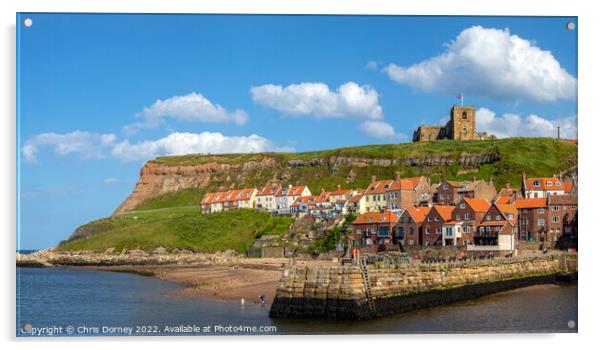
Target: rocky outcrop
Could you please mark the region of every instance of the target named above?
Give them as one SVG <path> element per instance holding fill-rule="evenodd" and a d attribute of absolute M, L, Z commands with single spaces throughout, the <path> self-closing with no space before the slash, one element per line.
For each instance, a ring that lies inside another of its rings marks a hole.
<path fill-rule="evenodd" d="M 247 172 L 259 169 L 277 167 L 277 159 L 267 156 L 260 161 L 253 160 L 241 163 L 222 163 L 216 162 L 194 165 L 176 165 L 168 164 L 152 161 L 147 162 L 140 171 L 140 176 L 132 192 L 121 204 L 114 212 L 113 215 L 118 215 L 124 212 L 135 208 L 146 200 L 153 197 L 172 192 L 176 192 L 185 189 L 195 188 L 202 189 L 208 186 L 216 174 L 231 172 Z"/>
<path fill-rule="evenodd" d="M 472 154 L 464 153 L 458 156 L 453 156 L 447 153 L 429 154 L 419 157 L 379 158 L 357 157 L 347 157 L 331 155 L 309 159 L 296 159 L 284 160 L 276 154 L 266 154 L 259 160 L 253 160 L 234 162 L 227 158 L 220 162 L 219 156 L 215 156 L 207 163 L 192 165 L 181 165 L 155 161 L 148 161 L 140 171 L 140 177 L 132 192 L 112 214 L 118 215 L 135 208 L 150 198 L 186 189 L 197 189 L 226 190 L 233 186 L 240 185 L 244 186 L 256 174 L 263 171 L 261 179 L 284 183 L 293 179 L 296 172 L 301 173 L 300 168 L 313 167 L 327 168 L 330 173 L 335 173 L 346 167 L 348 181 L 355 180 L 354 168 L 360 168 L 369 166 L 390 167 L 402 166 L 419 167 L 425 167 L 446 166 L 456 164 L 465 167 L 475 167 L 482 164 L 492 163 L 498 161 L 500 157 L 496 152 L 483 154 Z M 306 183 L 308 179 L 296 179 Z"/>
<path fill-rule="evenodd" d="M 117 252 L 112 248 L 108 249 L 104 252 L 79 251 L 65 252 L 50 250 L 41 251 L 29 254 L 17 254 L 16 265 L 19 267 L 46 267 L 69 266 L 104 266 L 137 265 L 141 266 L 148 265 L 173 265 L 194 264 L 201 265 L 205 264 L 218 265 L 240 264 L 244 262 L 244 256 L 238 255 L 233 250 L 228 250 L 223 252 L 209 253 L 195 253 L 190 251 L 175 249 L 169 252 L 165 249 L 160 247 L 150 252 L 137 249 L 131 250 L 124 250 Z"/>

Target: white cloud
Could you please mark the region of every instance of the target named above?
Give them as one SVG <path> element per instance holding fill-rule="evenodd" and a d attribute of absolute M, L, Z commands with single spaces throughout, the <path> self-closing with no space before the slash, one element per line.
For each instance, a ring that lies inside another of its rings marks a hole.
<path fill-rule="evenodd" d="M 179 155 L 195 153 L 250 153 L 270 151 L 288 151 L 289 149 L 276 147 L 270 140 L 254 134 L 247 136 L 225 136 L 220 133 L 214 132 L 190 133 L 181 133 L 177 132 L 156 140 L 150 140 L 132 144 L 127 140 L 115 145 L 111 153 L 114 157 L 123 161 L 147 160 L 164 155 Z"/>
<path fill-rule="evenodd" d="M 452 94 L 463 92 L 468 95 L 479 95 L 497 99 L 515 100 L 524 99 L 539 101 L 554 101 L 560 99 L 575 99 L 576 79 L 563 68 L 550 51 L 542 50 L 533 43 L 516 35 L 512 35 L 508 29 L 502 30 L 475 26 L 464 30 L 450 43 L 446 45 L 446 51 L 442 54 L 408 67 L 401 67 L 391 63 L 384 69 L 392 80 L 426 92 L 438 92 Z"/>
<path fill-rule="evenodd" d="M 24 160 L 30 162 L 36 162 L 38 150 L 42 147 L 52 147 L 57 155 L 64 156 L 71 154 L 78 154 L 82 159 L 111 157 L 124 161 L 148 160 L 163 155 L 179 155 L 195 153 L 250 153 L 270 151 L 293 151 L 286 147 L 278 147 L 268 139 L 254 134 L 247 136 L 225 136 L 220 133 L 214 132 L 186 133 L 174 132 L 163 138 L 152 140 L 146 140 L 131 144 L 128 139 L 118 142 L 113 134 L 95 134 L 83 131 L 76 131 L 71 133 L 62 134 L 50 133 L 42 134 L 32 137 L 22 146 L 21 150 Z M 110 184 L 120 181 L 115 178 L 106 178 L 103 183 Z"/>
<path fill-rule="evenodd" d="M 513 137 L 519 136 L 526 137 L 557 137 L 557 126 L 561 126 L 561 138 L 577 138 L 577 117 L 570 117 L 551 120 L 532 114 L 522 117 L 516 114 L 506 113 L 499 117 L 492 111 L 486 108 L 480 108 L 477 112 L 476 128 L 480 132 L 484 131 L 495 135 L 500 138 Z"/>
<path fill-rule="evenodd" d="M 378 61 L 370 61 L 365 65 L 364 69 L 375 71 L 378 71 L 382 65 L 382 62 Z"/>
<path fill-rule="evenodd" d="M 244 124 L 248 119 L 247 113 L 242 110 L 228 111 L 219 104 L 215 104 L 200 94 L 194 92 L 184 96 L 174 96 L 164 100 L 157 100 L 151 107 L 146 107 L 136 115 L 144 121 L 124 126 L 124 132 L 130 133 L 138 131 L 139 129 L 156 127 L 162 124 L 166 118 L 172 118 L 179 121 L 213 123 L 234 123 L 238 125 Z"/>
<path fill-rule="evenodd" d="M 342 85 L 334 92 L 326 84 L 319 82 L 315 83 L 304 82 L 299 84 L 292 84 L 285 87 L 278 85 L 268 84 L 251 88 L 252 99 L 257 103 L 290 115 L 312 115 L 318 118 L 339 117 L 352 117 L 376 120 L 381 119 L 383 115 L 382 108 L 379 104 L 377 91 L 367 85 L 361 86 L 354 82 L 348 82 Z"/>
<path fill-rule="evenodd" d="M 405 135 L 398 133 L 396 133 L 394 127 L 388 123 L 383 121 L 364 121 L 359 126 L 362 131 L 367 135 L 371 137 L 378 138 L 386 138 L 391 139 L 393 138 L 398 139 L 405 138 Z"/>
<path fill-rule="evenodd" d="M 77 154 L 82 158 L 103 158 L 106 150 L 111 148 L 115 141 L 116 137 L 114 134 L 101 134 L 78 130 L 70 133 L 61 134 L 55 133 L 45 133 L 37 135 L 25 141 L 21 148 L 21 152 L 24 160 L 28 162 L 33 162 L 37 161 L 37 154 L 40 147 L 49 147 L 53 148 L 54 152 L 59 155 Z"/>
<path fill-rule="evenodd" d="M 109 184 L 114 184 L 120 182 L 120 180 L 114 177 L 108 177 L 110 178 L 106 178 L 102 181 L 106 184 L 111 185 Z"/>

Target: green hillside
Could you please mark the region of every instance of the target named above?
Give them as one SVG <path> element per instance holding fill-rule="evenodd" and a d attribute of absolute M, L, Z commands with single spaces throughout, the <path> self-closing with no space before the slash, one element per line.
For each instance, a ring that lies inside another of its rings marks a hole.
<path fill-rule="evenodd" d="M 149 251 L 159 247 L 164 247 L 169 251 L 174 248 L 191 250 L 197 252 L 212 252 L 233 249 L 243 254 L 253 243 L 254 239 L 264 234 L 278 234 L 285 233 L 293 221 L 290 217 L 273 217 L 268 213 L 247 209 L 204 215 L 200 214 L 197 206 L 132 212 L 116 217 L 112 217 L 93 221 L 78 228 L 70 240 L 62 242 L 56 249 L 61 250 L 89 250 L 102 252 L 109 248 L 114 248 L 118 252 L 124 249 L 141 249 Z"/>
<path fill-rule="evenodd" d="M 254 160 L 259 161 L 268 154 L 279 162 L 277 167 L 251 171 L 245 174 L 238 172 L 225 172 L 214 175 L 210 184 L 205 189 L 188 189 L 151 198 L 137 208 L 141 210 L 192 205 L 198 204 L 205 192 L 228 189 L 232 186 L 238 187 L 261 186 L 270 181 L 275 181 L 285 184 L 292 183 L 307 184 L 313 193 L 318 193 L 321 189 L 332 190 L 339 184 L 346 188 L 366 188 L 373 174 L 380 179 L 392 178 L 397 170 L 404 177 L 423 175 L 430 177 L 433 182 L 437 182 L 443 178 L 451 180 L 470 180 L 473 176 L 479 179 L 492 179 L 498 188 L 509 182 L 514 186 L 520 186 L 522 173 L 525 172 L 529 176 L 549 176 L 569 168 L 577 164 L 577 145 L 551 138 L 510 138 L 492 141 L 461 141 L 445 140 L 429 142 L 361 146 L 302 153 L 273 153 L 217 155 L 193 155 L 162 157 L 156 158 L 156 162 L 172 165 L 194 165 L 212 162 L 225 163 L 240 163 Z M 325 165 L 290 167 L 287 162 L 291 160 L 300 160 L 331 159 L 335 157 L 345 157 L 371 159 L 422 159 L 430 157 L 443 157 L 454 160 L 459 158 L 464 154 L 481 157 L 493 156 L 496 160 L 492 162 L 476 166 L 464 166 L 457 164 L 438 166 L 423 164 L 412 166 L 401 164 L 390 166 L 371 165 L 362 167 L 341 165 L 334 167 Z"/>

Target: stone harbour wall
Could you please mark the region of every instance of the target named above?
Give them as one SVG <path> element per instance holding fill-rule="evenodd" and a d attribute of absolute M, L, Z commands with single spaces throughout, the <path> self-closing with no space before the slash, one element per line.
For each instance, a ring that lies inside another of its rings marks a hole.
<path fill-rule="evenodd" d="M 406 266 L 388 267 L 368 266 L 368 281 L 373 303 L 371 309 L 364 284 L 362 272 L 359 266 L 322 266 L 290 267 L 281 279 L 270 313 L 270 317 L 283 317 L 298 318 L 311 317 L 358 320 L 405 312 L 417 309 L 469 299 L 497 292 L 535 284 L 552 283 L 561 275 L 577 274 L 577 255 L 557 254 L 528 257 L 432 265 L 413 264 Z"/>

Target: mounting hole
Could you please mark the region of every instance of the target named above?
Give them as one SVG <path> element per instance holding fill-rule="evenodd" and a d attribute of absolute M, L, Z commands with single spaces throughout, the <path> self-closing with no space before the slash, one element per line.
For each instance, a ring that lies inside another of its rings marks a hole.
<path fill-rule="evenodd" d="M 567 30 L 573 31 L 576 27 L 575 23 L 573 22 L 567 22 L 566 26 Z"/>
<path fill-rule="evenodd" d="M 568 324 L 568 327 L 572 329 L 575 328 L 576 324 L 577 323 L 573 320 L 569 320 L 567 326 Z"/>
<path fill-rule="evenodd" d="M 32 19 L 30 18 L 25 18 L 23 21 L 23 25 L 26 27 L 31 27 L 33 23 Z"/>

